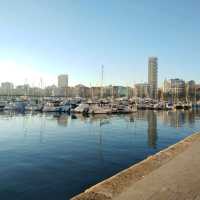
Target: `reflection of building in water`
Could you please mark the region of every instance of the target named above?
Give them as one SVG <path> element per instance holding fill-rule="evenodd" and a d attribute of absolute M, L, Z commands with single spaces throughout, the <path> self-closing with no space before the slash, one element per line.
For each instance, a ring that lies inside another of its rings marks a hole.
<path fill-rule="evenodd" d="M 136 119 L 139 120 L 146 120 L 146 114 L 149 112 L 145 110 L 137 110 L 139 111 L 135 113 L 137 114 L 134 115 L 136 115 Z"/>
<path fill-rule="evenodd" d="M 182 126 L 185 122 L 185 112 L 180 110 L 181 111 L 176 110 L 178 111 L 172 111 L 164 112 L 163 115 L 163 119 L 162 119 L 165 124 L 169 124 L 171 127 L 178 128 Z"/>
<path fill-rule="evenodd" d="M 188 125 L 188 126 L 193 127 L 193 126 L 195 122 L 195 112 L 191 110 L 187 110 L 186 112 L 185 110 L 185 116 L 186 114 L 185 119 L 185 120 Z"/>
<path fill-rule="evenodd" d="M 90 116 L 81 114 L 75 113 L 77 114 L 72 114 L 71 117 L 71 119 L 77 119 L 81 121 L 82 122 L 87 122 L 88 121 L 88 117 Z"/>
<path fill-rule="evenodd" d="M 63 126 L 67 126 L 68 124 L 68 115 L 63 114 L 63 115 L 58 116 L 57 119 L 57 124 Z"/>
<path fill-rule="evenodd" d="M 185 119 L 183 111 L 175 111 L 177 112 L 173 112 L 173 114 L 171 118 L 171 126 L 177 128 L 181 127 L 185 122 Z"/>
<path fill-rule="evenodd" d="M 178 128 L 184 125 L 185 123 L 192 124 L 195 122 L 195 111 L 188 111 L 190 110 L 186 111 L 178 110 L 177 111 L 173 111 L 163 112 L 163 116 L 162 119 L 165 124 L 169 124 L 171 127 Z"/>
<path fill-rule="evenodd" d="M 156 148 L 157 136 L 157 114 L 153 111 L 149 111 L 147 115 L 148 125 L 148 143 L 149 147 L 154 148 Z"/>
<path fill-rule="evenodd" d="M 195 120 L 200 120 L 200 109 L 194 109 L 193 111 L 195 116 Z"/>

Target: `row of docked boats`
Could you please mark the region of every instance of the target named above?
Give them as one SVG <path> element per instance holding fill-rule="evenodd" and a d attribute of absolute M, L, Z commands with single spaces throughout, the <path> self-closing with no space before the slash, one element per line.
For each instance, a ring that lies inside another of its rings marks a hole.
<path fill-rule="evenodd" d="M 70 104 L 67 103 L 62 101 L 56 101 L 40 102 L 30 101 L 32 102 L 26 101 L 16 100 L 18 101 L 4 102 L 0 102 L 0 111 L 4 111 L 2 110 L 9 111 L 22 111 L 20 112 L 27 111 L 31 111 L 48 112 L 69 112 L 71 107 Z"/>
<path fill-rule="evenodd" d="M 29 111 L 50 112 L 65 112 L 91 114 L 102 114 L 123 113 L 131 113 L 136 111 L 135 107 L 131 105 L 127 105 L 119 103 L 117 104 L 103 103 L 86 101 L 86 102 L 77 101 L 61 100 L 51 100 L 39 102 L 37 101 L 28 101 L 17 100 L 13 101 L 6 102 L 0 102 L 0 111 L 22 111 L 20 112 Z"/>
<path fill-rule="evenodd" d="M 160 101 L 149 99 L 140 99 L 140 100 L 136 102 L 137 108 L 137 109 L 150 110 L 173 110 L 182 109 L 186 110 L 190 109 L 194 107 L 194 104 L 190 103 L 192 102 L 180 102 L 172 103 L 164 101 Z M 198 104 L 196 104 L 197 108 L 198 106 Z"/>
<path fill-rule="evenodd" d="M 98 104 L 100 103 L 94 104 L 82 103 L 75 108 L 71 110 L 72 113 L 76 113 L 93 114 L 121 114 L 132 113 L 137 111 L 135 107 L 127 105 L 119 104 Z"/>
<path fill-rule="evenodd" d="M 165 103 L 160 102 L 162 103 L 150 104 L 137 104 L 137 109 L 148 110 L 173 110 L 182 109 L 187 110 L 192 108 L 193 106 L 192 104 L 188 103 L 179 103 L 175 104 Z"/>
<path fill-rule="evenodd" d="M 150 99 L 105 99 L 88 100 L 84 99 L 60 99 L 51 98 L 47 99 L 27 99 L 25 100 L 19 99 L 3 101 L 0 101 L 0 111 L 6 110 L 19 111 L 29 111 L 52 112 L 68 112 L 77 113 L 100 114 L 109 114 L 128 113 L 132 113 L 139 109 L 158 110 L 166 110 L 183 109 L 187 110 L 193 107 L 192 103 L 188 102 L 183 102 L 171 103 L 163 101 L 158 101 Z"/>

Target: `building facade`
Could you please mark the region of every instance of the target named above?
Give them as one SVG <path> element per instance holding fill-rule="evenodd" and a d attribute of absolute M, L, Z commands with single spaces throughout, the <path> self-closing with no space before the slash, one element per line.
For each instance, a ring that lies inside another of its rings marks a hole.
<path fill-rule="evenodd" d="M 196 85 L 195 81 L 191 80 L 192 81 L 188 81 L 186 84 L 186 100 L 188 101 L 195 102 L 196 100 Z"/>
<path fill-rule="evenodd" d="M 61 74 L 63 75 L 59 75 L 58 78 L 58 88 L 63 88 L 68 87 L 68 75 L 66 74 Z"/>
<path fill-rule="evenodd" d="M 153 99 L 157 99 L 157 76 L 158 66 L 157 57 L 150 57 L 148 61 L 148 83 L 151 87 L 150 92 L 150 97 Z"/>
<path fill-rule="evenodd" d="M 0 88 L 1 90 L 1 94 L 7 95 L 11 95 L 13 92 L 14 87 L 13 83 L 9 82 L 2 82 L 1 84 L 1 88 Z"/>
<path fill-rule="evenodd" d="M 185 100 L 186 94 L 186 86 L 185 81 L 177 78 L 178 79 L 173 79 L 165 80 L 164 83 L 163 93 L 166 100 L 169 100 L 173 102 L 179 101 L 181 100 Z"/>
<path fill-rule="evenodd" d="M 135 94 L 136 96 L 141 98 L 150 97 L 151 93 L 151 85 L 147 83 L 137 83 L 139 84 L 135 84 Z"/>

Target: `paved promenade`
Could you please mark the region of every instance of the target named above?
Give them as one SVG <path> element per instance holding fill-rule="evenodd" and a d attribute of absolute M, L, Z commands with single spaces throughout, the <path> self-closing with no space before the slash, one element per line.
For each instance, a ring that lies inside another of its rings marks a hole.
<path fill-rule="evenodd" d="M 177 156 L 173 159 L 148 175 L 141 180 L 129 186 L 130 187 L 114 199 L 116 200 L 200 200 L 200 141 L 197 141 L 190 147 L 185 151 Z"/>
<path fill-rule="evenodd" d="M 189 137 L 177 144 L 147 159 L 140 163 L 135 165 L 124 171 L 106 180 L 87 190 L 73 199 L 74 200 L 137 200 L 200 200 L 200 134 L 195 134 Z"/>

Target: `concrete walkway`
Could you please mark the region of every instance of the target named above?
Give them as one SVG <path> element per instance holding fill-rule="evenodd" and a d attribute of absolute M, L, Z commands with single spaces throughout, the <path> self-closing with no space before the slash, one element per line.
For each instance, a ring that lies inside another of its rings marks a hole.
<path fill-rule="evenodd" d="M 141 180 L 131 185 L 123 192 L 118 196 L 112 199 L 117 200 L 200 200 L 200 141 L 196 141 L 185 151 L 177 156 L 173 159 L 153 172 L 146 176 Z"/>
<path fill-rule="evenodd" d="M 200 134 L 195 134 L 156 154 L 137 164 L 94 186 L 88 189 L 84 192 L 71 199 L 74 200 L 200 200 Z"/>

